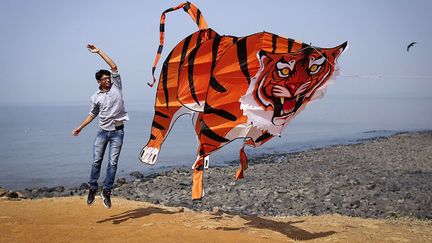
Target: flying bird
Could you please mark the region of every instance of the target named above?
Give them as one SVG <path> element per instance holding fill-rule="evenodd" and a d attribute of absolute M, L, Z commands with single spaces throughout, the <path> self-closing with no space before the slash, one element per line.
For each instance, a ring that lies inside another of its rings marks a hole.
<path fill-rule="evenodd" d="M 416 42 L 411 42 L 407 47 L 407 52 L 409 52 L 409 49 L 416 44 L 418 43 Z"/>

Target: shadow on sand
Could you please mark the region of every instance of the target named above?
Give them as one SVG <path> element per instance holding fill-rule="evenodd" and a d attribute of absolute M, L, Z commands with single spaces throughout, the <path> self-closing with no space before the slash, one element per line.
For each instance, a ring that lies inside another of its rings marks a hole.
<path fill-rule="evenodd" d="M 169 211 L 161 208 L 153 207 L 148 207 L 144 208 L 141 208 L 124 212 L 120 214 L 110 216 L 109 218 L 98 221 L 96 222 L 98 223 L 102 223 L 110 221 L 114 224 L 119 224 L 124 222 L 130 219 L 135 219 L 151 215 L 152 214 L 174 214 L 178 212 L 175 212 Z"/>
<path fill-rule="evenodd" d="M 237 227 L 216 227 L 215 230 L 232 231 L 239 231 L 248 228 L 265 229 L 281 233 L 293 240 L 310 240 L 325 237 L 337 233 L 334 231 L 312 233 L 295 226 L 293 225 L 296 224 L 305 222 L 304 220 L 298 221 L 281 222 L 273 220 L 258 217 L 246 216 L 239 216 L 246 221 L 243 226 Z M 108 218 L 96 222 L 99 223 L 103 223 L 111 221 L 114 224 L 119 224 L 131 219 L 135 219 L 148 216 L 154 214 L 174 214 L 179 213 L 156 207 L 146 207 L 127 211 L 119 214 L 113 215 Z M 213 217 L 209 219 L 217 222 L 231 218 L 232 218 L 236 215 L 227 215 L 220 212 L 212 214 Z"/>
<path fill-rule="evenodd" d="M 257 217 L 243 216 L 239 216 L 243 219 L 247 221 L 244 225 L 244 227 L 217 227 L 216 230 L 231 231 L 241 230 L 247 227 L 250 227 L 260 229 L 265 229 L 277 232 L 283 234 L 289 238 L 295 240 L 309 240 L 316 239 L 329 236 L 334 234 L 338 232 L 332 231 L 312 233 L 295 226 L 293 224 L 303 223 L 306 220 L 297 221 L 281 222 Z M 211 219 L 218 221 L 223 218 L 227 218 L 233 217 L 233 215 L 223 216 L 219 216 L 222 214 L 218 213 L 212 215 L 217 216 Z"/>

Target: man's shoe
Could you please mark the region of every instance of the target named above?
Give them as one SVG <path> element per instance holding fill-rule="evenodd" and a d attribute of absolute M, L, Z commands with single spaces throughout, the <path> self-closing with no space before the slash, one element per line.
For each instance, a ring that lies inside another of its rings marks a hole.
<path fill-rule="evenodd" d="M 107 189 L 104 189 L 101 194 L 101 195 L 103 199 L 103 203 L 106 208 L 110 208 L 111 206 L 111 200 L 110 196 L 111 194 L 111 190 Z"/>
<path fill-rule="evenodd" d="M 96 192 L 97 194 L 97 189 L 90 189 L 88 194 L 87 201 L 87 205 L 89 205 L 89 206 L 93 204 L 95 198 Z"/>

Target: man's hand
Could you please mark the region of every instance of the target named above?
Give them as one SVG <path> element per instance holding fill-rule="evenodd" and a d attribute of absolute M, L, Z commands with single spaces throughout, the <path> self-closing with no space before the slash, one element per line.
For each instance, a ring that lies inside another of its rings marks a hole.
<path fill-rule="evenodd" d="M 87 126 L 94 118 L 93 116 L 89 115 L 87 115 L 87 116 L 78 127 L 73 130 L 72 133 L 73 136 L 78 136 L 83 128 Z"/>
<path fill-rule="evenodd" d="M 101 50 L 94 45 L 92 44 L 88 44 L 87 47 L 90 52 L 99 54 L 103 59 L 110 67 L 113 72 L 117 72 L 118 70 L 116 64 Z"/>
<path fill-rule="evenodd" d="M 96 46 L 92 44 L 88 44 L 87 47 L 90 52 L 95 53 L 99 53 L 100 51 L 100 49 L 96 47 Z"/>
<path fill-rule="evenodd" d="M 78 136 L 80 134 L 81 130 L 80 128 L 76 128 L 72 131 L 72 135 L 74 136 Z"/>

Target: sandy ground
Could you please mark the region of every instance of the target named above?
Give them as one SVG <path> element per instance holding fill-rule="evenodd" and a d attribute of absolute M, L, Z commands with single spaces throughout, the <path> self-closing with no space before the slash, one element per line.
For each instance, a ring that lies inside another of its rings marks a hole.
<path fill-rule="evenodd" d="M 158 206 L 143 202 L 128 201 L 120 198 L 113 198 L 113 207 L 109 209 L 104 208 L 100 198 L 96 198 L 95 203 L 90 207 L 86 205 L 84 196 L 64 198 L 12 201 L 0 200 L 0 242 L 284 242 L 299 241 L 322 242 L 432 242 L 432 222 L 408 219 L 388 220 L 363 219 L 336 215 L 289 217 L 249 217 L 223 214 L 219 212 L 203 213 L 192 212 L 187 209 Z"/>

